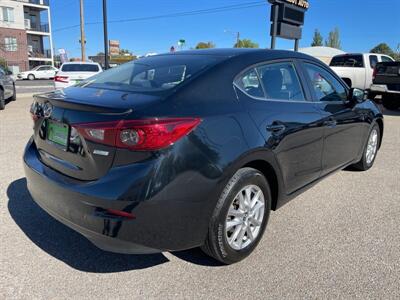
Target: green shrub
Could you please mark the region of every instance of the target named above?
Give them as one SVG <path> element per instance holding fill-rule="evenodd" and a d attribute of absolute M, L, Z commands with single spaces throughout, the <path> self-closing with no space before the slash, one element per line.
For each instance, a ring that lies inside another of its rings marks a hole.
<path fill-rule="evenodd" d="M 1 66 L 4 70 L 8 70 L 8 66 L 6 60 L 4 58 L 0 58 L 0 68 Z"/>

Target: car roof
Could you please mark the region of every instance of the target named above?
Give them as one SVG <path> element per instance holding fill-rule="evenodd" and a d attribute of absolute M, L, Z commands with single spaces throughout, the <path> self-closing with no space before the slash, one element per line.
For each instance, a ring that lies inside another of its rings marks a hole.
<path fill-rule="evenodd" d="M 204 49 L 190 50 L 186 50 L 163 54 L 159 54 L 158 56 L 163 55 L 203 55 L 216 56 L 230 58 L 257 54 L 262 55 L 267 59 L 269 58 L 274 59 L 277 57 L 286 58 L 306 58 L 310 60 L 311 56 L 298 52 L 285 50 L 277 50 L 254 48 L 213 48 L 211 49 Z"/>
<path fill-rule="evenodd" d="M 98 63 L 94 62 L 81 61 L 77 61 L 75 62 L 64 62 L 63 65 L 74 64 L 91 64 L 98 65 Z"/>

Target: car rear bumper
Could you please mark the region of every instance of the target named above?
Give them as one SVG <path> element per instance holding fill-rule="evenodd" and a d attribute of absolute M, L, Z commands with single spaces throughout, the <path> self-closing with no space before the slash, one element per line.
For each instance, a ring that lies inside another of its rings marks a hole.
<path fill-rule="evenodd" d="M 58 89 L 63 89 L 73 85 L 72 83 L 67 83 L 56 81 L 55 80 L 54 85 L 55 89 L 60 90 Z"/>
<path fill-rule="evenodd" d="M 67 177 L 49 168 L 40 161 L 34 142 L 30 141 L 25 149 L 24 160 L 24 165 L 28 189 L 34 201 L 47 212 L 56 219 L 80 233 L 101 249 L 108 251 L 121 253 L 138 254 L 180 250 L 200 246 L 205 239 L 210 212 L 208 207 L 203 203 L 206 196 L 193 189 L 193 197 L 185 199 L 170 198 L 169 194 L 162 192 L 148 196 L 143 196 L 144 201 L 131 201 L 138 193 L 142 194 L 148 187 L 149 178 L 152 183 L 155 179 L 152 170 L 152 164 L 136 164 L 132 166 L 111 169 L 107 175 L 97 181 L 87 182 L 78 181 Z M 136 217 L 133 219 L 107 214 L 106 209 L 118 210 L 131 213 Z"/>
<path fill-rule="evenodd" d="M 388 89 L 387 85 L 382 85 L 375 84 L 371 85 L 370 91 L 376 93 L 388 93 L 399 94 L 400 96 L 400 90 L 392 90 Z"/>

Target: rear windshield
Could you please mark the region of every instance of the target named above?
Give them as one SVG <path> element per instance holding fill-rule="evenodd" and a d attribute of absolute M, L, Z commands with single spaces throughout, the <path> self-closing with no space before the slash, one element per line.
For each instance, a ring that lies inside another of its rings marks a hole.
<path fill-rule="evenodd" d="M 214 65 L 223 58 L 203 55 L 164 55 L 148 57 L 124 64 L 118 67 L 110 69 L 91 78 L 83 82 L 78 86 L 85 87 L 90 87 L 139 92 L 161 91 L 170 89 L 174 87 L 198 73 Z"/>
<path fill-rule="evenodd" d="M 66 72 L 98 72 L 99 70 L 99 66 L 95 64 L 65 64 L 67 65 L 63 65 L 61 71 Z"/>
<path fill-rule="evenodd" d="M 349 67 L 362 68 L 364 67 L 363 56 L 361 55 L 345 55 L 341 56 L 334 56 L 330 64 L 331 67 Z"/>

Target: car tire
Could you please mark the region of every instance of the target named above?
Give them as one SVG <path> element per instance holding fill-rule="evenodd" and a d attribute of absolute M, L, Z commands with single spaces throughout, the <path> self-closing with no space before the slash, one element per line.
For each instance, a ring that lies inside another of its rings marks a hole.
<path fill-rule="evenodd" d="M 373 165 L 380 147 L 380 138 L 381 134 L 379 126 L 375 123 L 370 130 L 368 136 L 368 138 L 364 147 L 364 148 L 361 160 L 357 163 L 351 166 L 351 169 L 354 169 L 360 171 L 365 171 L 371 168 Z M 371 154 L 370 150 L 374 152 Z"/>
<path fill-rule="evenodd" d="M 400 106 L 400 96 L 398 97 L 391 95 L 385 95 L 382 100 L 382 103 L 385 108 L 389 110 L 395 110 L 399 108 Z"/>
<path fill-rule="evenodd" d="M 4 110 L 5 106 L 5 101 L 4 94 L 3 90 L 0 90 L 0 110 Z"/>
<path fill-rule="evenodd" d="M 251 168 L 242 168 L 237 171 L 227 184 L 221 194 L 217 203 L 210 221 L 208 235 L 204 245 L 201 247 L 204 252 L 224 264 L 230 264 L 238 262 L 242 260 L 252 253 L 261 239 L 265 230 L 269 217 L 271 206 L 271 194 L 268 182 L 263 175 L 258 170 Z M 249 207 L 254 203 L 253 209 Z M 235 223 L 239 223 L 234 226 L 231 225 Z"/>
<path fill-rule="evenodd" d="M 33 74 L 29 74 L 27 77 L 28 80 L 35 80 L 35 76 Z"/>
<path fill-rule="evenodd" d="M 10 101 L 16 101 L 16 95 L 17 97 L 15 84 L 13 86 L 13 95 L 14 96 L 10 97 Z"/>

